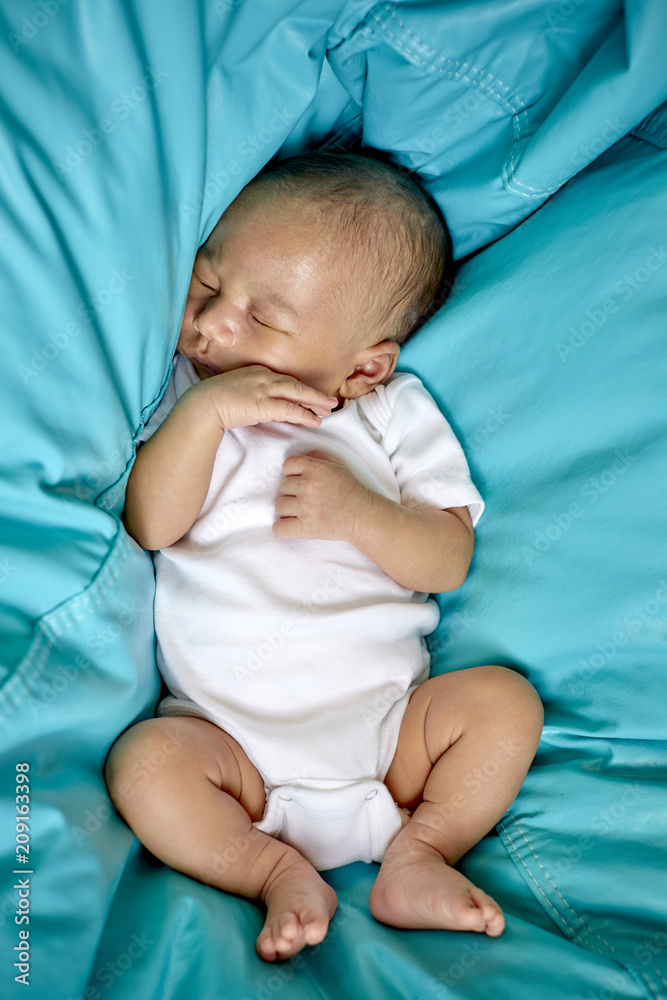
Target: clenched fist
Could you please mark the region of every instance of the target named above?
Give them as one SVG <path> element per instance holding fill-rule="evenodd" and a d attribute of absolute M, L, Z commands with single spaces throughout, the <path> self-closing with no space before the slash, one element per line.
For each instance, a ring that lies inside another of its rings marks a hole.
<path fill-rule="evenodd" d="M 317 451 L 289 457 L 283 464 L 284 476 L 275 508 L 279 519 L 273 523 L 273 532 L 277 537 L 286 539 L 297 538 L 344 540 L 358 546 L 369 518 L 374 496 L 373 492 L 361 484 L 349 469 L 339 462 Z"/>

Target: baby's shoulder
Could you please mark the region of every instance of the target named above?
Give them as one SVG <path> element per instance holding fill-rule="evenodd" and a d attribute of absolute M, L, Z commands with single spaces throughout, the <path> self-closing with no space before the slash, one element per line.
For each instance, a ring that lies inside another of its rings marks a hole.
<path fill-rule="evenodd" d="M 393 418 L 408 419 L 425 405 L 437 408 L 436 403 L 420 379 L 414 374 L 407 372 L 395 372 L 386 382 L 378 386 L 370 393 L 360 398 L 358 402 L 360 411 L 365 417 L 384 429 Z"/>

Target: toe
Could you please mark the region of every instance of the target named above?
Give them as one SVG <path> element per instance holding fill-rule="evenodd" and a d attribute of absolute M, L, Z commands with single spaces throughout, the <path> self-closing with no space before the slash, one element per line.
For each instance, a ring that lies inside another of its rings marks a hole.
<path fill-rule="evenodd" d="M 268 961 L 274 961 L 279 958 L 288 957 L 302 947 L 303 941 L 299 942 L 295 948 L 295 942 L 299 935 L 299 923 L 294 914 L 288 912 L 280 915 L 278 919 L 266 922 L 257 940 L 257 949 L 259 956 Z"/>
<path fill-rule="evenodd" d="M 295 913 L 290 911 L 280 914 L 277 926 L 274 930 L 274 935 L 277 945 L 284 944 L 290 945 L 299 934 L 301 927 L 299 919 Z"/>
<path fill-rule="evenodd" d="M 326 935 L 329 924 L 325 921 L 314 919 L 305 925 L 304 930 L 305 939 L 307 944 L 312 945 L 320 943 Z"/>
<path fill-rule="evenodd" d="M 481 930 L 485 931 L 489 936 L 499 936 L 505 928 L 505 921 L 503 913 L 500 907 L 493 898 L 489 896 L 481 890 L 476 887 L 471 895 L 475 903 L 479 908 L 479 912 L 482 918 L 482 925 Z"/>
<path fill-rule="evenodd" d="M 301 949 L 305 943 L 305 939 L 302 925 L 297 915 L 293 913 L 282 914 L 278 930 L 274 929 L 274 939 L 279 958 L 283 958 L 290 957 Z"/>
<path fill-rule="evenodd" d="M 502 911 L 498 908 L 493 908 L 486 922 L 486 931 L 487 935 L 495 937 L 501 935 L 505 927 L 505 920 Z"/>
<path fill-rule="evenodd" d="M 256 942 L 256 950 L 260 958 L 268 962 L 272 962 L 276 960 L 277 956 L 277 951 L 273 937 L 272 930 L 265 926 L 260 933 Z"/>
<path fill-rule="evenodd" d="M 482 909 L 469 900 L 465 907 L 458 908 L 454 914 L 456 925 L 455 929 L 479 932 L 484 932 L 486 924 L 485 918 Z"/>

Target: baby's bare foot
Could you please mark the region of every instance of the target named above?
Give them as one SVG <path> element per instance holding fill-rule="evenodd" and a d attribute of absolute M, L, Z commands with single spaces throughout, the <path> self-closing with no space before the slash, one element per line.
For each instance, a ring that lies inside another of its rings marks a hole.
<path fill-rule="evenodd" d="M 502 911 L 492 898 L 475 886 L 459 872 L 448 866 L 436 849 L 415 838 L 399 837 L 388 848 L 376 881 L 371 890 L 369 903 L 372 914 L 379 921 L 396 927 L 418 929 L 444 929 L 483 932 L 490 936 L 499 936 L 506 925 Z"/>
<path fill-rule="evenodd" d="M 300 951 L 304 946 L 317 944 L 324 939 L 329 923 L 337 908 L 337 897 L 335 891 L 326 883 L 312 866 L 294 849 L 286 847 L 286 852 L 269 879 L 261 898 L 267 906 L 267 916 L 264 926 L 257 939 L 256 948 L 260 957 L 269 962 L 290 957 Z"/>

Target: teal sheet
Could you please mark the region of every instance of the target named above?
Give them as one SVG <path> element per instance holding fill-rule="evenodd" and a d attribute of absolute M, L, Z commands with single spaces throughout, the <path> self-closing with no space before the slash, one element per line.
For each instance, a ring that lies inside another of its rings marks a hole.
<path fill-rule="evenodd" d="M 663 56 L 667 8 L 656 0 L 521 0 L 381 2 L 366 0 L 231 0 L 179 3 L 5 0 L 0 11 L 0 329 L 4 363 L 0 367 L 0 811 L 0 993 L 42 1000 L 341 998 L 505 998 L 514 1000 L 667 998 L 665 661 L 667 653 L 665 333 L 667 306 L 667 71 Z M 533 681 L 546 705 L 544 737 L 525 786 L 494 832 L 462 859 L 460 867 L 499 900 L 508 918 L 503 937 L 388 929 L 371 919 L 366 900 L 377 868 L 359 863 L 327 873 L 341 901 L 326 942 L 277 967 L 267 967 L 253 952 L 261 908 L 188 879 L 150 858 L 110 806 L 101 771 L 109 746 L 126 726 L 153 713 L 160 689 L 154 660 L 152 564 L 121 527 L 123 494 L 138 435 L 167 383 L 194 254 L 227 204 L 268 159 L 334 138 L 385 148 L 423 177 L 450 219 L 460 269 L 451 297 L 402 353 L 401 366 L 421 376 L 463 441 L 475 481 L 487 502 L 470 574 L 460 590 L 441 599 L 442 622 L 432 641 L 434 671 L 449 671 L 491 661 L 514 666 Z M 30 775 L 29 866 L 17 860 L 16 775 Z M 15 979 L 20 930 L 29 930 L 29 992 Z"/>

